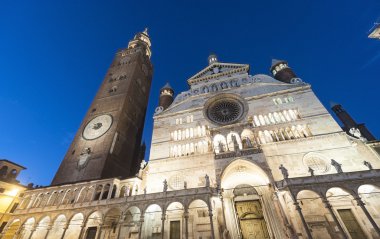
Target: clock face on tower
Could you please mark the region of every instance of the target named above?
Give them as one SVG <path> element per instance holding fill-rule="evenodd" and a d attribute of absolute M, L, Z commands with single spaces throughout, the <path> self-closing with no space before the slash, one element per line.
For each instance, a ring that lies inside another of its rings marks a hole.
<path fill-rule="evenodd" d="M 83 138 L 87 140 L 92 140 L 100 137 L 106 133 L 108 131 L 112 124 L 113 120 L 112 121 L 112 117 L 113 116 L 105 114 L 107 115 L 101 115 L 96 117 L 89 122 L 88 122 L 83 131 Z"/>

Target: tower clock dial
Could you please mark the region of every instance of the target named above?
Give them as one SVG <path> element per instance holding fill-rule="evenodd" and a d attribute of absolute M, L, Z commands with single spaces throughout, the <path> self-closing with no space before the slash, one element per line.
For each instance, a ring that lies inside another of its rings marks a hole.
<path fill-rule="evenodd" d="M 101 115 L 96 117 L 89 122 L 88 122 L 83 131 L 83 138 L 87 140 L 92 140 L 100 137 L 106 133 L 108 131 L 112 124 L 113 120 L 111 115 L 110 115 L 104 114 L 106 115 Z"/>

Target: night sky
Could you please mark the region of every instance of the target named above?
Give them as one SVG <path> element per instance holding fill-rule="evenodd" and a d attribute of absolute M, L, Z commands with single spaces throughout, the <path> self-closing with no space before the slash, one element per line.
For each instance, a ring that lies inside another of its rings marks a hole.
<path fill-rule="evenodd" d="M 380 83 L 380 40 L 368 39 L 369 30 L 380 16 L 380 0 L 356 1 L 314 1 L 308 0 L 286 1 L 111 1 L 18 1 L 4 0 L 0 4 L 0 156 L 29 168 L 18 176 L 22 183 L 32 182 L 39 185 L 48 185 L 53 177 L 99 86 L 117 50 L 125 47 L 136 32 L 148 27 L 152 43 L 154 74 L 144 133 L 144 139 L 149 148 L 152 130 L 152 116 L 158 101 L 158 89 L 169 81 L 177 93 L 187 89 L 187 79 L 205 67 L 209 53 L 215 52 L 221 62 L 242 63 L 250 64 L 252 75 L 261 73 L 268 74 L 272 58 L 285 59 L 301 79 L 311 84 L 315 92 L 325 106 L 329 108 L 330 101 L 339 102 L 359 122 L 364 122 L 376 137 L 380 137 L 378 95 Z"/>

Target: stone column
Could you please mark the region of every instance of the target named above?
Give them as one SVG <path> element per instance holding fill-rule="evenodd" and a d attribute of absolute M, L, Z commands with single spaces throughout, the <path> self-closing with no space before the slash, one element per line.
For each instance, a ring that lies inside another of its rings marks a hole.
<path fill-rule="evenodd" d="M 113 188 L 114 184 L 110 184 L 110 188 L 107 196 L 107 199 L 110 199 L 113 191 Z"/>
<path fill-rule="evenodd" d="M 142 228 L 144 221 L 144 216 L 142 213 L 140 216 L 140 221 L 139 234 L 138 238 L 141 239 L 142 233 Z"/>
<path fill-rule="evenodd" d="M 358 206 L 360 206 L 366 216 L 375 230 L 378 235 L 380 236 L 380 230 L 378 226 L 368 211 L 365 206 L 365 204 L 361 199 L 359 195 L 355 192 L 354 193 L 354 198 L 357 203 Z"/>
<path fill-rule="evenodd" d="M 312 239 L 312 236 L 310 230 L 306 221 L 302 212 L 301 206 L 300 208 L 298 201 L 294 200 L 294 204 L 296 209 L 297 210 L 300 217 L 305 230 L 308 238 L 311 239 Z"/>
<path fill-rule="evenodd" d="M 30 230 L 30 234 L 28 238 L 29 239 L 31 239 L 32 236 L 36 229 L 37 228 L 33 228 Z"/>
<path fill-rule="evenodd" d="M 80 234 L 79 232 L 79 237 L 77 238 L 84 238 L 86 235 L 86 223 L 87 222 L 83 221 L 81 227 Z"/>
<path fill-rule="evenodd" d="M 183 215 L 185 223 L 185 239 L 188 239 L 188 225 L 189 213 L 187 208 L 185 206 L 184 210 L 184 214 Z"/>
<path fill-rule="evenodd" d="M 99 226 L 97 228 L 97 232 L 96 239 L 100 239 L 101 233 L 101 231 L 103 224 L 99 224 Z"/>
<path fill-rule="evenodd" d="M 52 228 L 52 225 L 50 225 L 47 227 L 47 231 L 44 237 L 44 239 L 47 239 L 49 233 Z"/>
<path fill-rule="evenodd" d="M 161 218 L 162 222 L 161 231 L 161 238 L 164 239 L 165 228 L 163 227 L 165 226 L 166 212 L 164 211 L 163 210 Z"/>
<path fill-rule="evenodd" d="M 341 225 L 338 220 L 337 216 L 335 214 L 333 208 L 332 210 L 332 205 L 330 204 L 328 200 L 324 194 L 320 194 L 322 201 L 325 205 L 325 207 L 326 207 L 333 218 L 334 221 L 337 225 L 340 231 L 343 236 L 344 239 L 348 239 L 349 238 L 346 234 L 346 233 Z"/>
<path fill-rule="evenodd" d="M 68 230 L 68 225 L 65 225 L 63 228 L 63 232 L 61 236 L 61 239 L 63 239 L 65 235 L 67 228 Z M 80 239 L 81 234 L 80 232 L 78 239 L 79 237 Z"/>
<path fill-rule="evenodd" d="M 102 188 L 98 201 L 102 200 L 102 198 L 104 191 L 104 187 L 106 186 L 102 185 Z"/>
<path fill-rule="evenodd" d="M 209 215 L 211 227 L 211 239 L 215 239 L 214 225 L 213 222 L 213 215 L 211 205 L 210 203 L 209 208 Z"/>

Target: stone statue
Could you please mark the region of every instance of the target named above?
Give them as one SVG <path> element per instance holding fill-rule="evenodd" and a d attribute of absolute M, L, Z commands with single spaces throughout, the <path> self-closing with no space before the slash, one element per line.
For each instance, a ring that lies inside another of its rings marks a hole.
<path fill-rule="evenodd" d="M 237 139 L 235 135 L 231 135 L 231 139 L 233 143 L 234 150 L 236 153 L 239 149 L 239 145 L 237 141 Z"/>
<path fill-rule="evenodd" d="M 147 191 L 146 186 L 143 191 L 144 193 L 145 196 L 147 193 Z"/>
<path fill-rule="evenodd" d="M 210 180 L 208 175 L 206 173 L 205 177 L 205 181 L 206 187 L 210 187 Z"/>
<path fill-rule="evenodd" d="M 353 136 L 359 139 L 364 142 L 367 142 L 367 139 L 363 137 L 362 136 L 360 130 L 357 128 L 350 128 L 349 133 Z"/>
<path fill-rule="evenodd" d="M 282 163 L 279 168 L 280 169 L 282 174 L 285 179 L 287 179 L 289 176 L 288 171 L 283 165 Z"/>
<path fill-rule="evenodd" d="M 333 159 L 331 159 L 331 165 L 335 168 L 338 173 L 343 173 L 341 165 L 343 164 L 340 164 L 336 161 Z"/>
<path fill-rule="evenodd" d="M 312 177 L 313 175 L 314 177 L 314 170 L 310 167 L 308 167 L 308 171 Z"/>
<path fill-rule="evenodd" d="M 246 144 L 247 148 L 252 148 L 253 146 L 251 141 L 247 136 L 246 140 Z"/>
<path fill-rule="evenodd" d="M 220 140 L 218 143 L 219 150 L 219 154 L 220 153 L 224 152 L 224 146 L 222 142 Z"/>
<path fill-rule="evenodd" d="M 184 189 L 187 189 L 187 183 L 188 182 L 184 181 Z"/>
<path fill-rule="evenodd" d="M 366 161 L 364 161 L 363 164 L 367 167 L 368 167 L 369 170 L 372 170 L 373 168 L 370 162 Z"/>
<path fill-rule="evenodd" d="M 168 186 L 167 180 L 165 179 L 163 183 L 163 192 L 167 192 Z"/>

